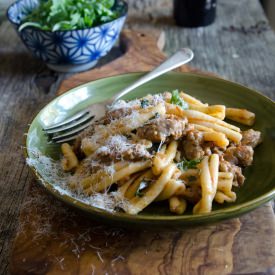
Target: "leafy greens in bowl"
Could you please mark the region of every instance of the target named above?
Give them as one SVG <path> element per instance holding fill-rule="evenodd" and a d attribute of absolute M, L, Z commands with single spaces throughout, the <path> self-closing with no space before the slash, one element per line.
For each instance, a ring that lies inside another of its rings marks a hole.
<path fill-rule="evenodd" d="M 128 8 L 127 3 L 122 0 L 41 0 L 19 0 L 8 8 L 7 16 L 17 31 L 22 41 L 34 56 L 46 63 L 48 67 L 54 70 L 64 72 L 78 72 L 90 69 L 95 66 L 98 60 L 109 52 L 118 38 L 126 18 Z"/>
<path fill-rule="evenodd" d="M 98 0 L 43 0 L 39 2 L 38 6 L 31 11 L 22 21 L 22 25 L 19 27 L 19 31 L 30 26 L 49 31 L 66 30 L 71 30 L 88 28 L 102 24 L 111 21 L 119 16 L 119 12 L 112 8 L 116 5 L 114 0 L 106 0 L 102 1 Z"/>

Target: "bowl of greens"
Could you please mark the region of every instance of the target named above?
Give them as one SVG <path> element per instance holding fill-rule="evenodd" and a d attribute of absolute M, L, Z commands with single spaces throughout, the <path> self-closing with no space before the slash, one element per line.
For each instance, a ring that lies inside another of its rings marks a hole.
<path fill-rule="evenodd" d="M 89 69 L 96 65 L 97 61 L 108 53 L 116 42 L 125 21 L 127 15 L 128 5 L 122 0 L 19 0 L 8 8 L 7 13 L 8 18 L 15 28 L 23 42 L 33 55 L 46 63 L 48 67 L 54 70 L 64 72 L 77 72 Z"/>

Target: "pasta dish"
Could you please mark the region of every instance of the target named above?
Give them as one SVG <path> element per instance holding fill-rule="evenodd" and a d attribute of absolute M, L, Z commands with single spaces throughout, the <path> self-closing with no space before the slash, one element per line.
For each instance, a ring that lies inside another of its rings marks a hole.
<path fill-rule="evenodd" d="M 210 213 L 214 202 L 220 204 L 235 202 L 236 198 L 235 188 L 240 187 L 244 182 L 245 178 L 242 172 L 243 168 L 252 164 L 254 149 L 261 141 L 261 133 L 252 129 L 243 131 L 238 127 L 225 121 L 225 118 L 251 127 L 255 120 L 255 114 L 245 109 L 229 108 L 223 105 L 208 105 L 186 93 L 176 91 L 153 95 L 148 95 L 142 98 L 129 101 L 120 100 L 109 106 L 105 116 L 92 124 L 80 134 L 73 144 L 63 143 L 61 149 L 63 156 L 61 161 L 63 170 L 72 175 L 68 184 L 70 189 L 77 194 L 83 194 L 87 196 L 97 193 L 110 193 L 115 192 L 126 202 L 120 210 L 133 215 L 137 214 L 153 202 L 160 201 L 166 201 L 171 212 L 177 214 L 183 214 L 187 208 L 191 208 L 194 214 Z"/>

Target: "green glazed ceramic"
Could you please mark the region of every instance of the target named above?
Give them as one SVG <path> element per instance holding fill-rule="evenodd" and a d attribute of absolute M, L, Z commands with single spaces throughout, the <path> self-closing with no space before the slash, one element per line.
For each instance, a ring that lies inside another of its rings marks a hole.
<path fill-rule="evenodd" d="M 210 104 L 223 104 L 229 107 L 247 108 L 256 114 L 256 123 L 253 128 L 262 132 L 264 142 L 256 148 L 253 165 L 245 169 L 246 180 L 244 185 L 236 190 L 237 198 L 236 202 L 222 205 L 214 205 L 214 210 L 210 214 L 192 215 L 190 208 L 185 214 L 180 216 L 169 213 L 167 202 L 153 204 L 138 215 L 134 216 L 119 212 L 113 213 L 92 206 L 63 192 L 45 170 L 45 165 L 34 164 L 33 169 L 39 181 L 47 190 L 59 199 L 73 206 L 86 212 L 93 217 L 121 225 L 141 225 L 177 227 L 186 225 L 207 223 L 238 216 L 249 211 L 274 198 L 275 194 L 275 110 L 273 102 L 259 93 L 241 85 L 217 78 L 195 74 L 173 72 L 160 77 L 146 84 L 129 94 L 125 99 L 131 99 L 141 97 L 149 93 L 158 93 L 175 89 L 181 89 Z M 43 133 L 42 128 L 59 122 L 88 106 L 92 103 L 107 99 L 140 77 L 143 73 L 132 73 L 98 80 L 79 86 L 56 98 L 40 111 L 31 124 L 28 132 L 26 145 L 29 164 L 36 158 L 35 151 L 39 151 L 44 155 L 58 161 L 60 152 L 58 145 L 49 145 Z"/>

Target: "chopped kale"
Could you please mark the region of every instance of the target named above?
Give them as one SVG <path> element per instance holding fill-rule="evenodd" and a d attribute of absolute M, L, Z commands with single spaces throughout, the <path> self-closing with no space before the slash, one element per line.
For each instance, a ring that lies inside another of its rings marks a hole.
<path fill-rule="evenodd" d="M 143 109 L 148 107 L 150 104 L 148 99 L 142 99 L 141 102 L 141 108 L 143 108 Z"/>
<path fill-rule="evenodd" d="M 197 164 L 198 164 L 202 161 L 200 160 L 195 160 L 197 159 L 191 160 L 189 161 L 184 159 L 184 160 L 178 163 L 177 162 L 177 166 L 180 170 L 185 171 L 188 169 L 192 169 L 196 168 Z"/>
<path fill-rule="evenodd" d="M 160 114 L 157 112 L 154 117 L 155 119 L 160 117 Z"/>

